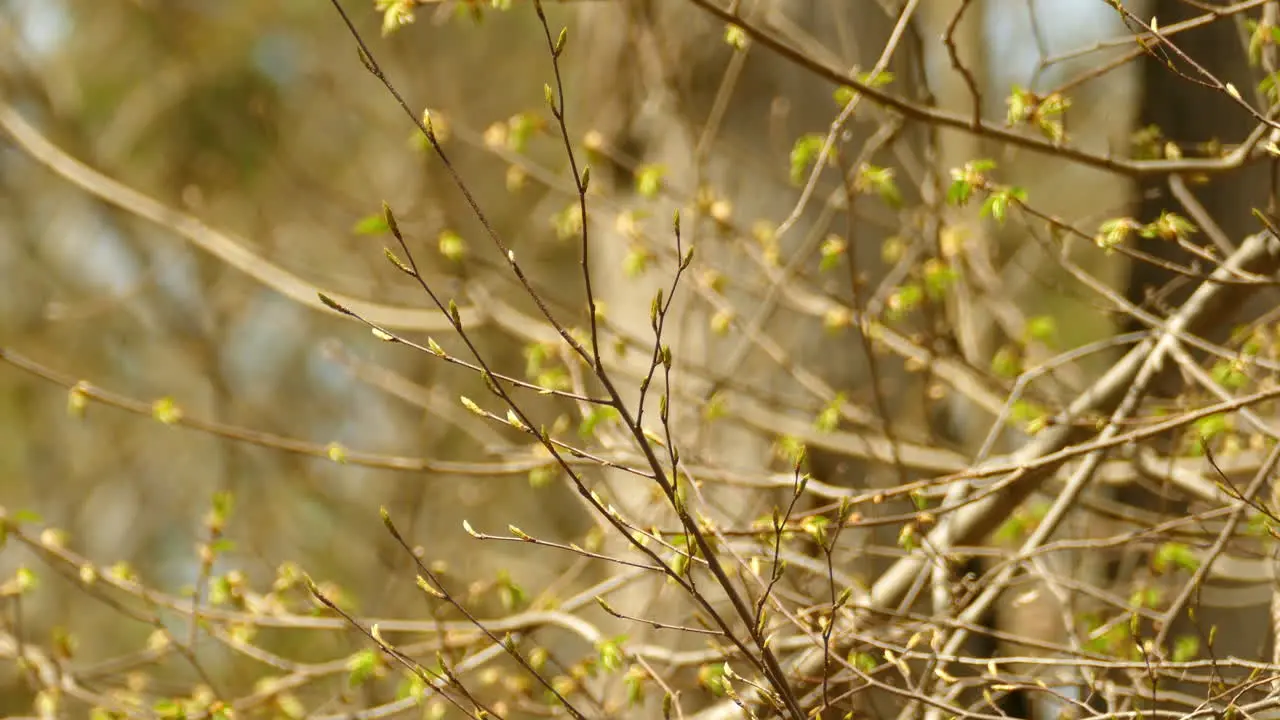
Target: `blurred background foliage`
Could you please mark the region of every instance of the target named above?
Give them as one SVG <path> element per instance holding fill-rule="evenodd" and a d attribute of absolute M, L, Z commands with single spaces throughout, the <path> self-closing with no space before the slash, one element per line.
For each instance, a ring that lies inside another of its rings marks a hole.
<path fill-rule="evenodd" d="M 420 290 L 385 264 L 381 238 L 355 229 L 388 199 L 429 272 L 456 285 L 460 271 L 435 246 L 441 233 L 474 238 L 476 222 L 399 109 L 362 67 L 348 32 L 328 2 L 126 2 L 15 0 L 0 7 L 0 96 L 64 150 L 103 173 L 250 242 L 253 251 L 321 287 L 393 304 L 426 306 Z M 170 396 L 185 415 L 324 444 L 398 455 L 483 459 L 516 441 L 457 410 L 457 395 L 486 393 L 470 373 L 426 361 L 412 351 L 371 341 L 367 328 L 293 303 L 162 228 L 88 196 L 7 143 L 0 146 L 0 343 L 57 371 L 144 401 Z M 404 556 L 392 550 L 376 516 L 379 504 L 392 508 L 410 536 L 461 534 L 462 517 L 483 518 L 494 503 L 527 531 L 565 537 L 580 535 L 587 521 L 558 484 L 535 490 L 523 473 L 480 477 L 373 470 L 249 446 L 94 405 L 78 420 L 58 388 L 8 368 L 0 372 L 0 492 L 7 510 L 29 509 L 69 534 L 75 547 L 103 566 L 127 559 L 150 584 L 173 591 L 198 579 L 196 548 L 214 492 L 232 492 L 236 505 L 227 534 L 236 544 L 224 562 L 267 584 L 286 559 L 344 587 L 368 615 L 399 615 L 422 601 Z M 577 277 L 571 249 L 556 241 L 544 211 L 546 188 L 533 182 L 509 192 L 506 164 L 484 149 L 485 128 L 514 126 L 511 117 L 542 112 L 542 80 L 551 69 L 533 13 L 473 13 L 449 3 L 420 11 L 420 21 L 381 43 L 378 15 L 354 2 L 349 10 L 410 102 L 426 99 L 452 129 L 447 147 L 497 228 L 548 283 L 563 262 Z M 24 632 L 36 638 L 63 624 L 75 634 L 84 658 L 135 646 L 154 630 L 54 583 L 21 613 Z M 560 559 L 546 554 L 533 563 L 502 545 L 477 556 L 434 546 L 426 552 L 479 581 L 506 570 L 520 582 L 542 585 Z M 498 333 L 480 330 L 479 338 L 513 375 L 525 370 L 520 345 Z M 525 154 L 555 166 L 563 155 L 534 131 Z M 0 693 L 0 711 L 29 709 L 29 695 L 18 686 Z M 33 558 L 14 550 L 0 555 L 4 575 Z M 373 371 L 398 374 L 392 393 L 370 384 Z M 486 265 L 473 262 L 467 272 L 484 277 Z M 572 290 L 558 288 L 551 295 L 573 301 Z"/>
<path fill-rule="evenodd" d="M 27 509 L 68 534 L 75 549 L 103 567 L 124 559 L 151 585 L 176 593 L 202 579 L 197 545 L 208 538 L 206 517 L 217 492 L 236 499 L 225 534 L 235 542 L 216 561 L 213 575 L 237 568 L 255 585 L 268 586 L 288 561 L 339 585 L 363 614 L 387 617 L 422 613 L 412 565 L 381 528 L 377 507 L 390 507 L 408 538 L 450 538 L 422 549 L 426 561 L 440 561 L 482 615 L 536 602 L 516 588 L 566 592 L 586 570 L 568 554 L 529 551 L 518 544 L 465 545 L 461 520 L 503 528 L 511 522 L 532 535 L 581 540 L 594 525 L 570 490 L 525 467 L 474 474 L 378 470 L 340 462 L 328 445 L 388 455 L 496 462 L 528 454 L 528 440 L 460 411 L 456 397 L 488 395 L 474 374 L 371 339 L 367 328 L 291 301 L 157 225 L 94 198 L 7 142 L 0 143 L 0 345 L 61 374 L 146 402 L 169 397 L 183 415 L 298 439 L 320 456 L 289 453 L 175 427 L 95 403 L 79 418 L 65 389 L 0 366 L 0 501 L 9 513 Z M 399 306 L 427 307 L 422 291 L 386 265 L 383 236 L 368 232 L 383 200 L 390 202 L 424 269 L 446 296 L 468 283 L 529 310 L 465 201 L 394 102 L 362 66 L 347 30 L 329 3 L 318 0 L 0 0 L 0 98 L 67 153 L 105 174 L 246 241 L 255 253 L 324 289 Z M 415 113 L 429 103 L 438 134 L 498 234 L 508 240 L 543 294 L 568 318 L 582 306 L 575 244 L 556 228 L 573 225 L 563 148 L 542 98 L 552 67 L 533 12 L 493 12 L 474 2 L 424 3 L 416 20 L 385 40 L 372 2 L 348 2 L 347 9 Z M 45 569 L 33 602 L 9 605 L 4 623 L 24 637 L 43 638 L 63 627 L 78 639 L 77 655 L 86 663 L 144 646 L 156 627 L 76 590 Z M 1193 117 L 1177 140 L 1238 135 L 1218 122 L 1219 96 L 1189 110 L 1173 92 L 1133 89 L 1112 101 L 1159 123 Z M 989 13 L 990 66 L 1005 73 L 1036 44 L 1013 14 Z M 529 346 L 487 325 L 475 335 L 499 369 L 520 377 L 537 362 Z M 307 657 L 338 657 L 364 646 L 353 634 L 281 637 L 275 649 Z M 261 671 L 240 657 L 214 650 L 198 664 L 228 690 L 253 686 Z M 29 712 L 29 685 L 7 668 L 0 713 Z M 0 577 L 37 562 L 13 545 L 0 555 Z M 749 158 L 785 173 L 786 142 Z M 1233 186 L 1212 202 L 1254 205 L 1237 173 Z M 156 680 L 184 687 L 199 673 L 178 663 Z M 1223 212 L 1230 233 L 1243 234 L 1245 210 Z M 569 23 L 570 9 L 549 5 L 552 28 Z M 582 97 L 570 81 L 571 107 L 608 100 Z M 447 331 L 433 337 L 449 350 L 461 347 Z M 835 105 L 805 111 L 829 123 Z M 1070 3 L 1059 3 L 1056 18 L 1076 17 Z M 1159 187 L 1142 195 L 1168 204 Z M 120 674 L 128 665 L 102 667 L 103 674 Z M 450 257 L 465 248 L 465 265 Z"/>

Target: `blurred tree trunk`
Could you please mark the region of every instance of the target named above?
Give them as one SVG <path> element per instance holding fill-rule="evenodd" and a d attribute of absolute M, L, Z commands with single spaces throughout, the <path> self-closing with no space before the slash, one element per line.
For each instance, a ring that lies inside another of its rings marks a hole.
<path fill-rule="evenodd" d="M 979 212 L 979 202 L 945 210 L 937 241 L 939 249 L 960 272 L 961 282 L 951 299 L 957 347 L 967 362 L 984 372 L 998 350 L 1025 343 L 1029 323 L 1044 317 L 1053 329 L 1046 343 L 1026 342 L 1024 367 L 1031 367 L 1055 354 L 1112 336 L 1116 331 L 1113 315 L 1093 311 L 1098 296 L 1078 286 L 1047 244 L 1065 241 L 1042 221 L 999 223 Z M 1115 52 L 1093 52 L 1077 60 L 1057 63 L 1042 71 L 1029 60 L 1091 44 L 1127 32 L 1112 10 L 1033 2 L 1023 4 L 966 0 L 925 3 L 921 18 L 932 91 L 942 109 L 1002 125 L 1010 96 L 1022 88 L 1042 99 L 1070 78 L 1108 61 Z M 984 141 L 969 132 L 938 131 L 935 170 L 946 188 L 951 172 L 984 157 L 996 161 L 992 181 L 1025 189 L 1031 207 L 1091 234 L 1104 218 L 1129 214 L 1136 187 L 1129 179 L 1050 156 Z M 1138 68 L 1130 63 L 1072 89 L 1062 127 L 1069 143 L 1095 154 L 1122 153 L 1137 117 L 1135 98 L 1141 78 Z M 1061 605 L 1072 593 L 1055 592 L 1028 564 L 1028 579 L 1004 592 L 989 618 L 993 628 L 1013 636 L 1069 645 L 1070 624 L 1083 608 Z M 1012 449 L 1020 440 L 1017 433 L 992 426 L 992 417 L 960 396 L 950 407 L 949 427 L 941 428 L 975 458 L 991 433 L 998 439 L 994 452 Z M 1110 288 L 1123 288 L 1127 274 L 1126 258 L 1101 252 L 1090 243 L 1068 238 L 1069 258 Z M 1074 576 L 1096 585 L 1107 569 L 1095 553 L 1055 553 L 1036 568 L 1050 575 Z M 1012 692 L 1005 702 L 1005 711 L 1027 717 L 1056 718 L 1060 704 L 1037 699 L 1028 707 L 1027 695 Z M 1118 355 L 1113 351 L 1084 359 L 1076 386 L 1094 377 Z M 1096 537 L 1107 532 L 1094 521 L 1073 522 L 1058 533 L 1060 539 Z M 1003 641 L 975 649 L 979 654 L 1016 655 L 1029 653 L 1025 645 Z M 1096 21 L 1063 23 L 1061 13 L 1101 9 Z M 1055 400 L 1065 405 L 1071 399 L 1070 387 L 1058 389 Z M 946 598 L 934 598 L 934 612 L 943 612 Z M 1130 9 L 1142 15 L 1141 3 L 1129 3 Z"/>
<path fill-rule="evenodd" d="M 1144 86 L 1141 111 L 1142 125 L 1157 127 L 1164 142 L 1174 143 L 1187 156 L 1203 155 L 1211 142 L 1230 146 L 1241 141 L 1256 127 L 1256 121 L 1220 93 L 1172 73 L 1163 56 L 1143 58 Z M 1206 597 L 1238 598 L 1225 607 L 1198 607 L 1194 622 L 1184 614 L 1170 636 L 1206 636 L 1216 626 L 1212 655 L 1268 659 L 1275 640 L 1269 601 L 1264 600 L 1274 581 L 1266 576 L 1251 582 L 1206 581 Z M 1255 209 L 1271 213 L 1275 211 L 1274 163 L 1259 161 L 1229 172 L 1214 174 L 1205 184 L 1192 177 L 1182 178 L 1189 193 L 1230 242 L 1237 244 L 1263 228 L 1252 214 Z M 1255 107 L 1267 105 L 1254 92 L 1265 70 L 1250 66 L 1244 47 L 1247 35 L 1240 17 L 1234 22 L 1214 22 L 1177 35 L 1177 47 L 1223 81 L 1234 84 Z M 1180 305 L 1196 285 L 1148 263 L 1136 263 L 1133 268 L 1128 293 L 1131 300 L 1163 315 Z M 1233 316 L 1224 318 L 1204 337 L 1211 342 L 1225 342 L 1235 327 L 1275 308 L 1280 299 L 1273 288 L 1260 287 Z M 1139 219 L 1147 223 L 1166 209 L 1202 221 L 1174 195 L 1166 178 L 1155 178 L 1145 185 Z M 1165 26 L 1203 14 L 1204 8 L 1174 0 L 1156 0 L 1155 14 Z M 1139 248 L 1187 267 L 1196 259 L 1173 244 L 1146 239 Z M 1174 516 L 1187 511 L 1187 505 L 1156 505 L 1153 495 L 1134 491 L 1125 499 L 1144 507 L 1158 507 Z M 1158 391 L 1171 397 L 1186 390 L 1185 380 L 1174 370 L 1165 373 Z M 1273 49 L 1263 52 L 1263 64 L 1273 63 Z M 1199 242 L 1207 244 L 1204 227 Z M 1249 17 L 1260 19 L 1262 15 L 1250 12 Z M 1209 650 L 1202 641 L 1201 652 Z"/>

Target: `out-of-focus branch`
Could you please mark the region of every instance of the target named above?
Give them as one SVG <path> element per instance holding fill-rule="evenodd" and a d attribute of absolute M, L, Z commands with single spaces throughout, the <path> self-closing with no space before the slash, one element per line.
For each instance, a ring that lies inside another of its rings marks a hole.
<path fill-rule="evenodd" d="M 932 126 L 962 130 L 1012 146 L 1055 157 L 1062 160 L 1134 177 L 1157 176 L 1173 173 L 1209 173 L 1233 170 L 1258 156 L 1255 148 L 1249 144 L 1242 145 L 1220 158 L 1164 160 L 1128 160 L 1097 154 L 984 122 L 975 124 L 971 117 L 914 102 L 858 80 L 851 74 L 832 68 L 778 40 L 761 28 L 746 21 L 731 10 L 723 8 L 711 0 L 687 0 L 693 4 L 726 22 L 740 26 L 748 36 L 788 62 L 797 65 L 838 86 L 846 86 L 866 96 L 872 101 L 907 118 Z"/>
<path fill-rule="evenodd" d="M 267 259 L 250 248 L 249 242 L 209 227 L 198 219 L 166 205 L 93 169 L 66 153 L 37 130 L 8 103 L 0 99 L 0 126 L 26 154 L 76 186 L 100 199 L 176 233 L 211 255 L 289 299 L 309 308 L 329 314 L 337 314 L 317 299 L 317 287 Z M 435 309 L 420 309 L 378 303 L 324 290 L 326 295 L 371 322 L 391 329 L 427 332 L 442 332 L 451 328 L 447 319 Z M 462 322 L 469 327 L 479 327 L 487 318 L 478 308 L 460 308 Z"/>
<path fill-rule="evenodd" d="M 1003 492 L 990 497 L 955 514 L 949 521 L 941 523 L 929 537 L 930 544 L 941 552 L 955 546 L 978 542 L 1045 481 L 1058 465 L 1038 467 L 1035 471 L 1024 473 Z M 1075 401 L 1066 413 L 1070 417 L 1101 411 L 1108 412 L 1129 390 L 1133 380 L 1144 367 L 1157 344 L 1174 342 L 1172 334 L 1162 334 L 1159 340 L 1150 339 L 1137 346 Z M 1214 312 L 1240 293 L 1239 287 L 1217 284 L 1212 279 L 1203 285 L 1167 324 L 1173 330 L 1187 330 L 1213 317 Z M 1280 263 L 1280 241 L 1266 232 L 1249 238 L 1232 258 L 1214 273 L 1214 278 L 1229 273 L 1231 268 L 1247 268 L 1254 272 L 1272 273 Z M 911 556 L 901 560 L 876 583 L 873 593 L 874 600 L 883 607 L 891 607 L 899 601 L 926 561 L 923 557 Z M 1026 463 L 1063 450 L 1082 439 L 1080 431 L 1068 425 L 1061 425 L 1043 432 L 1012 457 L 1013 464 Z"/>
<path fill-rule="evenodd" d="M 331 444 L 326 445 L 189 416 L 180 412 L 167 414 L 164 421 L 172 425 L 191 429 L 228 440 L 290 453 L 331 460 L 358 466 L 399 471 L 492 476 L 526 472 L 548 464 L 548 458 L 509 459 L 496 463 L 473 463 L 368 453 Z M 73 402 L 95 402 L 143 417 L 154 417 L 156 412 L 154 404 L 104 389 L 74 378 L 4 347 L 0 347 L 0 361 L 65 388 L 77 397 Z"/>

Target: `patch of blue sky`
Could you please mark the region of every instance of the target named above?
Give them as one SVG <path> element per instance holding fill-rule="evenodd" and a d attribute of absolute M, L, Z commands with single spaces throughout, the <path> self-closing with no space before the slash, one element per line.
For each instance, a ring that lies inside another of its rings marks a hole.
<path fill-rule="evenodd" d="M 1064 62 L 1048 67 L 1035 78 L 1035 72 L 1040 62 L 1046 57 L 1093 45 L 1099 41 L 1119 36 L 1127 32 L 1123 19 L 1113 7 L 1102 0 L 998 0 L 985 4 L 984 29 L 990 54 L 989 73 L 995 87 L 1006 88 L 1016 84 L 1037 91 L 1050 90 L 1080 71 L 1079 63 Z M 1091 66 L 1097 63 L 1098 55 L 1092 54 L 1081 59 Z M 1142 15 L 1138 6 L 1146 3 L 1129 3 L 1130 9 Z"/>
<path fill-rule="evenodd" d="M 14 11 L 12 17 L 16 18 L 17 29 L 27 48 L 38 55 L 46 55 L 55 52 L 71 33 L 72 23 L 66 11 L 65 5 L 59 0 L 8 0 L 7 5 Z"/>

